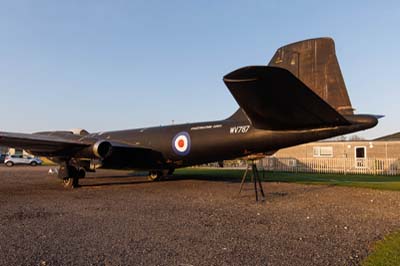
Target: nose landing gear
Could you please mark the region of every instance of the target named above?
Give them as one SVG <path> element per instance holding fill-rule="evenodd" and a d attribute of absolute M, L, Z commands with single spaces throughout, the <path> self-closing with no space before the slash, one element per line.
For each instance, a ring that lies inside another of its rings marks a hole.
<path fill-rule="evenodd" d="M 148 179 L 150 181 L 159 181 L 163 179 L 165 177 L 169 175 L 172 175 L 174 171 L 174 169 L 166 169 L 162 170 L 153 170 L 149 172 Z"/>
<path fill-rule="evenodd" d="M 84 178 L 86 174 L 86 170 L 73 162 L 69 161 L 70 162 L 65 162 L 61 164 L 58 173 L 58 177 L 62 180 L 62 184 L 64 188 L 69 189 L 71 189 L 79 187 L 79 179 Z"/>

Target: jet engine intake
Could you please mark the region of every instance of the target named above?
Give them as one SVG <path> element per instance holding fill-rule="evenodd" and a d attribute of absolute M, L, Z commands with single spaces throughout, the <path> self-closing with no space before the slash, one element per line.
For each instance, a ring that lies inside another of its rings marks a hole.
<path fill-rule="evenodd" d="M 92 158 L 104 159 L 110 156 L 112 151 L 112 146 L 110 142 L 103 140 L 99 140 L 90 146 L 79 151 L 76 155 L 76 157 L 81 158 L 87 158 L 94 159 Z"/>
<path fill-rule="evenodd" d="M 112 151 L 112 146 L 110 142 L 101 140 L 99 141 L 97 141 L 92 147 L 93 153 L 96 157 L 104 159 L 110 155 Z"/>

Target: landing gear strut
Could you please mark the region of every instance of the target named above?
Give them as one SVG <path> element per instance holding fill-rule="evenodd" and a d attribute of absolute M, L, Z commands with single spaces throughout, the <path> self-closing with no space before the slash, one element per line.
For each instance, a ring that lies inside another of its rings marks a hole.
<path fill-rule="evenodd" d="M 58 176 L 62 181 L 62 185 L 67 189 L 77 188 L 79 185 L 79 179 L 85 177 L 86 171 L 81 167 L 73 162 L 69 161 L 70 162 L 63 162 L 60 166 L 59 173 L 58 171 Z"/>

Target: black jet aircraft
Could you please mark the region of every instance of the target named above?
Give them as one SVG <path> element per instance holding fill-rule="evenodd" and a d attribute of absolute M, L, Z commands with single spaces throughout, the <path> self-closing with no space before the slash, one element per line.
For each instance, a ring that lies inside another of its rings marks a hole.
<path fill-rule="evenodd" d="M 333 39 L 327 38 L 317 38 L 290 44 L 279 48 L 267 66 L 249 66 L 238 69 L 224 76 L 223 80 L 240 107 L 233 115 L 226 119 L 214 121 L 106 132 L 90 133 L 83 130 L 41 132 L 30 134 L 0 132 L 0 145 L 24 149 L 35 155 L 48 157 L 60 165 L 58 175 L 67 189 L 78 186 L 79 179 L 85 176 L 86 171 L 92 171 L 96 168 L 149 170 L 149 179 L 156 180 L 164 175 L 171 174 L 177 168 L 236 158 L 258 153 L 270 153 L 278 149 L 367 129 L 377 125 L 377 116 L 354 114 L 336 56 Z"/>

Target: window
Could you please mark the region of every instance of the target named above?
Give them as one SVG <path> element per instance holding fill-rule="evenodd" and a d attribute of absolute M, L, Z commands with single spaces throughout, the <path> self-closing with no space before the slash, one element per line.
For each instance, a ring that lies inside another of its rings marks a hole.
<path fill-rule="evenodd" d="M 355 147 L 355 167 L 358 168 L 365 168 L 367 167 L 366 152 L 366 147 L 364 146 L 360 146 L 362 147 Z"/>
<path fill-rule="evenodd" d="M 313 147 L 313 157 L 333 157 L 333 147 L 329 146 L 322 147 L 318 146 L 319 147 Z"/>
<path fill-rule="evenodd" d="M 355 153 L 356 159 L 365 159 L 366 157 L 366 147 L 355 147 Z"/>

